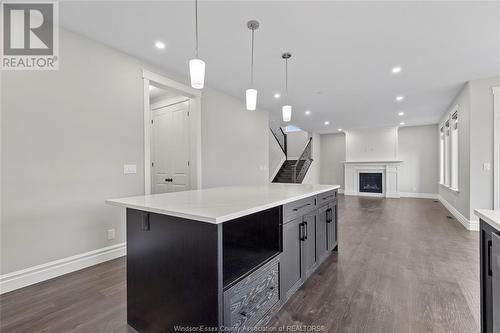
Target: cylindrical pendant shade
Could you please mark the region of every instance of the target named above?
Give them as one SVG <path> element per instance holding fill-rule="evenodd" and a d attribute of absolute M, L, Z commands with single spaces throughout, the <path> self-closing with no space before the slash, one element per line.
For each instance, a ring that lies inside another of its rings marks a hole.
<path fill-rule="evenodd" d="M 255 89 L 247 89 L 246 92 L 246 106 L 247 110 L 256 110 L 257 96 L 257 90 Z"/>
<path fill-rule="evenodd" d="M 199 59 L 191 59 L 189 62 L 190 74 L 191 82 L 191 86 L 196 89 L 201 89 L 204 87 L 205 67 L 205 63 L 203 60 Z"/>
<path fill-rule="evenodd" d="M 291 105 L 286 105 L 282 106 L 282 112 L 283 120 L 284 122 L 288 122 L 291 121 L 291 117 L 292 109 Z"/>

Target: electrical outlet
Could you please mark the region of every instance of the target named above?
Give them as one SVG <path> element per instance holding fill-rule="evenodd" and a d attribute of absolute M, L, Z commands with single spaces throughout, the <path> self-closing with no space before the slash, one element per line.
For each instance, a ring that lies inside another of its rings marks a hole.
<path fill-rule="evenodd" d="M 112 240 L 115 239 L 115 229 L 110 229 L 108 230 L 107 231 L 107 238 L 108 240 Z"/>
<path fill-rule="evenodd" d="M 483 162 L 483 171 L 486 171 L 487 172 L 491 170 L 491 164 L 489 162 L 485 162 L 484 164 Z"/>

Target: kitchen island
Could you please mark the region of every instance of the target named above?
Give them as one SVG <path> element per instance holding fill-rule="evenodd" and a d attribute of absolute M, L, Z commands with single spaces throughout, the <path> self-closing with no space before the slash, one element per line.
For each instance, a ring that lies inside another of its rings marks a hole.
<path fill-rule="evenodd" d="M 337 210 L 337 185 L 270 184 L 261 186 L 226 187 L 107 200 L 108 204 L 127 208 L 127 322 L 140 332 L 204 331 L 242 331 L 246 328 L 264 325 L 328 256 L 338 245 Z"/>
<path fill-rule="evenodd" d="M 486 333 L 500 332 L 500 211 L 496 210 L 478 209 L 474 212 L 480 219 L 480 286 L 481 332 Z"/>

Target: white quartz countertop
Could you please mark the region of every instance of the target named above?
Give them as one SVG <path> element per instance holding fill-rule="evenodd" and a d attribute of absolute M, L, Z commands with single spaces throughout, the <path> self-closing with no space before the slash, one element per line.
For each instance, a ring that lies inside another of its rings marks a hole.
<path fill-rule="evenodd" d="M 107 204 L 167 215 L 217 224 L 267 209 L 332 190 L 338 189 L 340 185 L 317 185 L 295 184 L 269 184 L 260 186 L 246 186 L 224 187 L 160 194 L 148 195 L 106 200 Z"/>
<path fill-rule="evenodd" d="M 499 231 L 500 231 L 500 210 L 475 209 L 475 214 L 494 228 Z"/>

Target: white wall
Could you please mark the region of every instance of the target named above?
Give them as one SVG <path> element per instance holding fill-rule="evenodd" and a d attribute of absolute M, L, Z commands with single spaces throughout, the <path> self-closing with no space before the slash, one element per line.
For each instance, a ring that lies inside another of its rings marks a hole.
<path fill-rule="evenodd" d="M 345 132 L 346 140 L 346 161 L 352 161 L 393 160 L 397 159 L 398 136 L 397 127 L 391 127 L 387 128 L 364 129 L 354 130 L 350 130 Z"/>
<path fill-rule="evenodd" d="M 269 148 L 269 178 L 271 182 L 273 177 L 275 175 L 285 159 L 284 153 L 276 139 L 270 129 L 268 134 Z"/>
<path fill-rule="evenodd" d="M 342 162 L 346 160 L 346 150 L 345 133 L 335 133 L 333 134 L 324 134 L 320 135 L 320 153 L 321 157 L 320 166 L 320 183 L 325 184 L 330 184 L 339 185 L 344 189 L 344 165 Z"/>
<path fill-rule="evenodd" d="M 492 87 L 500 86 L 500 77 L 494 77 L 471 81 L 470 84 L 471 108 L 470 129 L 470 200 L 470 215 L 472 220 L 479 220 L 474 214 L 474 209 L 493 209 L 493 141 L 494 137 L 493 120 L 493 110 L 494 112 Z M 483 170 L 483 163 L 487 163 L 491 165 L 490 170 Z"/>
<path fill-rule="evenodd" d="M 143 148 L 143 81 L 141 75 L 142 67 L 161 74 L 162 72 L 132 57 L 80 36 L 60 29 L 60 71 L 2 71 L 2 128 L 2 150 L 1 275 L 6 273 L 120 243 L 125 242 L 125 210 L 105 205 L 104 199 L 144 194 Z M 238 183 L 264 183 L 268 181 L 268 121 L 266 112 L 246 112 L 241 101 L 208 88 L 203 90 L 202 105 L 202 161 L 204 186 L 228 185 Z M 123 164 L 137 164 L 137 174 L 123 175 Z M 106 229 L 116 228 L 116 240 L 106 241 Z M 167 76 L 185 83 L 188 79 L 163 72 Z"/>
<path fill-rule="evenodd" d="M 298 131 L 294 132 L 290 132 L 286 133 L 287 135 L 287 151 L 288 159 L 298 159 L 302 153 L 306 145 L 309 138 L 308 132 L 302 131 Z"/>
<path fill-rule="evenodd" d="M 477 222 L 478 218 L 474 214 L 474 209 L 482 208 L 489 209 L 493 208 L 493 170 L 483 170 L 483 163 L 492 164 L 493 158 L 493 100 L 492 87 L 500 85 L 500 77 L 494 77 L 470 81 L 466 84 L 457 97 L 453 100 L 445 114 L 456 105 L 458 105 L 459 117 L 459 192 L 454 192 L 440 185 L 438 194 L 468 220 Z"/>
<path fill-rule="evenodd" d="M 468 220 L 471 218 L 470 209 L 470 137 L 469 133 L 470 129 L 470 86 L 468 82 L 450 104 L 449 108 L 446 111 L 446 116 L 451 109 L 458 105 L 459 115 L 459 139 L 459 152 L 458 154 L 459 160 L 458 177 L 459 175 L 458 184 L 459 192 L 455 192 L 439 184 L 439 195 L 462 215 Z M 439 140 L 436 141 L 436 146 L 439 147 Z M 441 119 L 440 124 L 445 120 Z"/>
<path fill-rule="evenodd" d="M 437 125 L 423 126 L 401 127 L 398 131 L 398 158 L 404 162 L 399 166 L 399 191 L 402 193 L 426 193 L 435 194 L 438 192 L 439 170 L 439 148 L 435 143 L 438 142 L 438 129 Z"/>
<path fill-rule="evenodd" d="M 247 111 L 244 102 L 209 88 L 203 90 L 202 103 L 202 183 L 204 188 L 231 185 L 240 185 L 263 184 L 268 182 L 268 168 L 269 164 L 268 113 L 263 111 Z"/>

